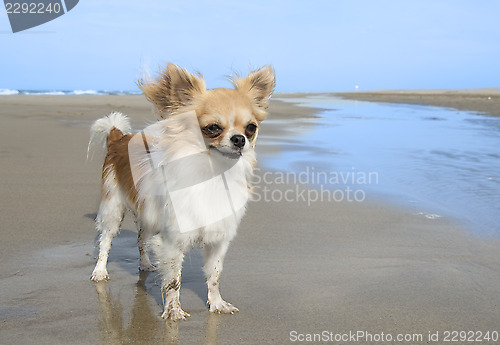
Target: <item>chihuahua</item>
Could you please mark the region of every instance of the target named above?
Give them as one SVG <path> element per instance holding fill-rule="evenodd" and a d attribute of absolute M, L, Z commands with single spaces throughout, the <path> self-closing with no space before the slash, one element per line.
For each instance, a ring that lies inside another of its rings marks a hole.
<path fill-rule="evenodd" d="M 124 114 L 114 112 L 92 124 L 90 145 L 101 143 L 106 151 L 102 172 L 101 200 L 96 220 L 96 227 L 99 233 L 99 252 L 96 266 L 90 280 L 97 281 L 109 279 L 106 267 L 112 240 L 119 230 L 125 211 L 132 210 L 137 226 L 141 270 L 157 270 L 161 273 L 164 302 L 163 319 L 182 320 L 190 316 L 180 306 L 181 269 L 185 252 L 196 244 L 203 248 L 205 262 L 203 267 L 208 288 L 208 303 L 210 312 L 233 314 L 239 309 L 222 299 L 218 288 L 225 255 L 244 214 L 251 191 L 251 176 L 256 163 L 255 147 L 260 124 L 267 116 L 266 110 L 275 86 L 275 75 L 272 66 L 267 66 L 249 73 L 246 77 L 238 76 L 231 78 L 233 88 L 207 89 L 202 74 L 194 75 L 174 64 L 169 64 L 154 78 L 144 78 L 137 83 L 161 119 L 139 133 L 133 133 L 128 119 Z M 153 266 L 148 255 L 150 248 L 158 261 Z"/>

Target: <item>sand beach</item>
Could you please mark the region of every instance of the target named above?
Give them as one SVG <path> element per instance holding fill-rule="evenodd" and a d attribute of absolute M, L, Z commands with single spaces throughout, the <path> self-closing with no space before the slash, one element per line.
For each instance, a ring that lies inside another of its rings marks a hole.
<path fill-rule="evenodd" d="M 96 284 L 89 280 L 96 258 L 94 219 L 99 203 L 100 161 L 86 159 L 89 127 L 93 121 L 112 111 L 120 111 L 130 116 L 136 130 L 155 120 L 150 106 L 143 96 L 104 95 L 96 96 L 45 96 L 13 95 L 0 97 L 1 224 L 0 261 L 0 344 L 262 344 L 323 343 L 346 344 L 386 343 L 442 344 L 453 337 L 453 332 L 467 332 L 467 336 L 482 337 L 484 345 L 498 343 L 493 337 L 500 332 L 500 240 L 472 235 L 459 221 L 446 217 L 430 219 L 405 208 L 375 200 L 360 202 L 253 201 L 227 256 L 221 286 L 222 295 L 241 310 L 236 315 L 211 315 L 206 306 L 206 290 L 200 253 L 194 249 L 185 259 L 181 292 L 182 307 L 193 316 L 186 322 L 169 322 L 161 319 L 162 302 L 157 274 L 139 272 L 135 227 L 130 217 L 125 218 L 120 235 L 113 241 L 108 268 L 111 281 Z M 479 94 L 455 92 L 401 93 L 357 93 L 336 95 L 345 98 L 369 101 L 441 106 L 500 115 L 500 96 L 494 90 Z M 261 134 L 279 141 L 285 137 L 296 124 L 312 123 L 319 109 L 274 100 L 271 105 L 269 118 L 281 121 L 262 123 Z M 266 187 L 283 192 L 290 189 L 306 190 L 311 187 L 272 183 Z M 266 145 L 258 148 L 258 155 L 280 154 Z"/>

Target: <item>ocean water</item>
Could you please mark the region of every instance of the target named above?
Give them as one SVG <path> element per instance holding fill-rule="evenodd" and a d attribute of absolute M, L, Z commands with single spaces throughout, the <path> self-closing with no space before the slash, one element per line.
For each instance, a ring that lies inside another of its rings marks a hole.
<path fill-rule="evenodd" d="M 398 104 L 376 103 L 343 100 L 332 97 L 311 96 L 303 99 L 282 99 L 331 110 L 320 111 L 320 117 L 307 125 L 290 128 L 290 134 L 286 140 L 278 142 L 262 133 L 260 145 L 278 145 L 284 148 L 280 154 L 260 155 L 260 165 L 268 169 L 290 171 L 300 175 L 310 184 L 339 191 L 337 198 L 347 197 L 346 189 L 350 190 L 352 200 L 383 198 L 387 201 L 410 207 L 427 218 L 450 217 L 462 221 L 474 234 L 500 237 L 500 118 L 446 108 Z M 293 126 L 289 120 L 284 126 Z M 280 126 L 280 119 L 273 124 Z M 353 198 L 356 190 L 358 198 Z"/>
<path fill-rule="evenodd" d="M 4 89 L 0 88 L 0 96 L 5 95 L 67 95 L 127 95 L 142 94 L 142 91 L 124 91 L 94 90 L 26 90 L 8 89 Z"/>

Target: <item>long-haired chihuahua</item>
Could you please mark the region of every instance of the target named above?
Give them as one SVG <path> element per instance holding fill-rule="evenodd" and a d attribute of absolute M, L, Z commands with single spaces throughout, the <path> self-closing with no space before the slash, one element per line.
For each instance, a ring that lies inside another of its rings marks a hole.
<path fill-rule="evenodd" d="M 239 311 L 236 307 L 222 299 L 219 290 L 219 280 L 223 266 L 223 261 L 229 245 L 245 212 L 247 201 L 251 192 L 250 180 L 256 163 L 255 146 L 260 124 L 266 117 L 266 109 L 275 86 L 274 70 L 270 65 L 254 71 L 245 77 L 237 76 L 232 78 L 233 88 L 206 89 L 205 81 L 200 74 L 194 75 L 174 64 L 168 64 L 156 77 L 143 79 L 137 83 L 162 119 L 138 133 L 133 133 L 128 118 L 116 112 L 98 120 L 92 125 L 90 144 L 101 143 L 107 149 L 102 171 L 101 200 L 95 226 L 100 233 L 98 260 L 90 278 L 94 281 L 108 280 L 107 262 L 112 240 L 119 230 L 125 211 L 131 210 L 136 219 L 141 270 L 159 270 L 162 278 L 162 294 L 164 298 L 163 318 L 173 320 L 186 319 L 190 315 L 182 310 L 179 297 L 182 265 L 185 252 L 195 245 L 200 245 L 204 252 L 204 271 L 208 288 L 208 303 L 211 312 L 232 313 Z M 157 260 L 153 266 L 147 252 L 151 248 Z"/>

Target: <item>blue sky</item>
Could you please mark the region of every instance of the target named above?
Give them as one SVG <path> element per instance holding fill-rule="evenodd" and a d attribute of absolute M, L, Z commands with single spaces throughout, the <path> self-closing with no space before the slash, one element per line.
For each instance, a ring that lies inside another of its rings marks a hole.
<path fill-rule="evenodd" d="M 23 32 L 12 34 L 5 11 L 0 7 L 0 88 L 52 90 L 60 89 L 137 90 L 135 82 L 143 69 L 155 70 L 169 60 L 190 70 L 203 72 L 209 87 L 227 86 L 225 76 L 233 71 L 245 72 L 265 64 L 273 64 L 277 74 L 277 91 L 284 92 L 352 91 L 357 84 L 361 90 L 500 87 L 500 25 L 498 21 L 500 1 L 425 0 L 265 1 L 181 1 L 81 0 L 71 12 L 50 22 Z"/>

